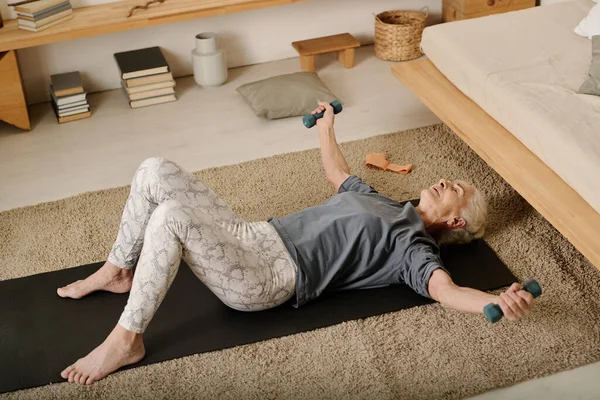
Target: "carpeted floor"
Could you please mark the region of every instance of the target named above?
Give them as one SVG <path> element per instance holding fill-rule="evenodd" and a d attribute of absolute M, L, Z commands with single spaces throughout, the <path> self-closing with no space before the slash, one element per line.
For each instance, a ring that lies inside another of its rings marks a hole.
<path fill-rule="evenodd" d="M 546 291 L 530 315 L 520 322 L 502 322 L 490 327 L 482 316 L 462 314 L 433 304 L 264 342 L 206 354 L 201 354 L 117 373 L 90 387 L 64 383 L 10 393 L 7 398 L 113 399 L 128 398 L 319 399 L 333 398 L 406 399 L 459 398 L 600 360 L 600 273 L 491 169 L 442 124 L 345 143 L 341 146 L 353 173 L 360 176 L 383 194 L 399 200 L 417 197 L 421 189 L 442 178 L 462 178 L 475 184 L 487 196 L 490 210 L 489 229 L 485 238 L 519 279 L 536 276 Z M 0 279 L 7 279 L 104 260 L 114 239 L 129 187 L 123 187 L 84 194 L 63 200 L 0 213 Z M 248 220 L 266 220 L 270 215 L 282 216 L 320 203 L 333 194 L 324 178 L 318 148 L 197 172 L 198 176 L 225 198 L 235 211 Z M 415 170 L 407 176 L 365 168 L 364 154 L 384 150 L 393 163 L 415 163 Z M 95 316 L 77 316 L 82 322 Z"/>

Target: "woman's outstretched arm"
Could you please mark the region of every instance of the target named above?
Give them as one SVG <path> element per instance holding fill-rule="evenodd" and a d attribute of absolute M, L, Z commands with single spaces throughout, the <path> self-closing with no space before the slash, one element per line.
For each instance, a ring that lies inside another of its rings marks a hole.
<path fill-rule="evenodd" d="M 446 272 L 440 269 L 436 269 L 429 279 L 428 290 L 431 297 L 442 304 L 442 306 L 465 312 L 474 313 L 483 313 L 483 309 L 487 304 L 492 303 L 499 304 L 505 317 L 510 320 L 517 320 L 525 316 L 530 310 L 534 304 L 533 296 L 529 293 L 521 289 L 520 285 L 515 283 L 503 293 L 498 296 L 490 294 L 474 289 L 457 286 Z"/>
<path fill-rule="evenodd" d="M 318 108 L 311 113 L 313 114 L 325 111 L 323 118 L 317 120 L 317 125 L 319 133 L 322 160 L 327 179 L 337 192 L 340 186 L 350 175 L 350 169 L 337 143 L 334 130 L 334 114 L 333 109 L 330 104 L 321 101 Z"/>

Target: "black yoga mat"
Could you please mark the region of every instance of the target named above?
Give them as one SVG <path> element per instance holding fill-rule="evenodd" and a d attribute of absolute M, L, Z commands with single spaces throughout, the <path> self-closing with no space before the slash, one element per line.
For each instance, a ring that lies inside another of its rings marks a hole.
<path fill-rule="evenodd" d="M 291 301 L 274 309 L 257 312 L 242 312 L 231 309 L 220 302 L 193 274 L 187 265 L 182 262 L 177 277 L 145 334 L 146 358 L 134 366 L 149 364 L 194 354 L 246 344 L 329 326 L 346 321 L 368 317 L 434 302 L 417 294 L 405 285 L 394 285 L 385 288 L 339 292 L 328 294 L 298 309 L 293 308 Z M 97 292 L 81 300 L 63 299 L 56 295 L 56 288 L 88 276 L 104 263 L 96 263 L 79 267 L 0 282 L 0 393 L 64 381 L 60 376 L 61 371 L 79 358 L 87 354 L 103 341 L 115 325 L 126 303 L 128 295 Z M 484 241 L 478 240 L 467 245 L 453 246 L 442 249 L 442 259 L 457 284 L 483 290 L 490 290 L 506 286 L 517 280 Z"/>

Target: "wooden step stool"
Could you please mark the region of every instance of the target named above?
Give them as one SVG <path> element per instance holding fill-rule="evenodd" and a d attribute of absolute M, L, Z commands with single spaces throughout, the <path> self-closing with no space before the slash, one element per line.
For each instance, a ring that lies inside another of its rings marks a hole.
<path fill-rule="evenodd" d="M 335 35 L 294 42 L 291 44 L 299 52 L 301 66 L 303 70 L 310 72 L 315 72 L 315 55 L 337 51 L 338 53 L 338 58 L 346 68 L 352 68 L 354 65 L 354 56 L 355 48 L 360 47 L 360 43 L 349 33 Z"/>

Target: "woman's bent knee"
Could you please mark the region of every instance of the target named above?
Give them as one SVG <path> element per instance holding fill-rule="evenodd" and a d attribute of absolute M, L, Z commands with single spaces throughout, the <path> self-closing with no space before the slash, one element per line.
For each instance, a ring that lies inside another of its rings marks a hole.
<path fill-rule="evenodd" d="M 139 173 L 143 171 L 151 173 L 144 173 L 144 177 L 152 179 L 158 179 L 159 182 L 167 175 L 171 175 L 180 171 L 183 169 L 176 163 L 166 158 L 162 157 L 151 157 L 144 160 L 140 165 L 136 173 Z"/>
<path fill-rule="evenodd" d="M 154 202 L 159 203 L 165 200 L 163 194 L 170 189 L 173 180 L 178 180 L 177 175 L 183 170 L 175 163 L 163 157 L 152 157 L 144 160 L 137 169 L 132 185 L 133 191 L 140 191 L 144 192 L 149 200 Z"/>
<path fill-rule="evenodd" d="M 152 157 L 144 160 L 138 167 L 135 173 L 133 181 L 133 185 L 138 187 L 147 189 L 151 186 L 160 183 L 161 177 L 160 171 L 164 165 L 170 161 L 165 158 L 159 157 Z"/>
<path fill-rule="evenodd" d="M 169 160 L 163 157 L 150 157 L 143 160 L 138 169 L 144 169 L 159 170 L 165 163 L 170 162 Z"/>

